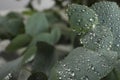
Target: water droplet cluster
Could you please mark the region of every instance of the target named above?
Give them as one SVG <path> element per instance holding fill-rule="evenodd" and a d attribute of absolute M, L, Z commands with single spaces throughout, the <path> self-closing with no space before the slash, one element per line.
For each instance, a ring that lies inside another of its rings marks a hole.
<path fill-rule="evenodd" d="M 3 79 L 6 80 L 10 80 L 12 78 L 12 74 L 11 73 L 7 73 L 9 74 Z"/>
<path fill-rule="evenodd" d="M 84 46 L 85 47 L 90 49 L 96 51 L 99 49 L 101 49 L 110 50 L 112 45 L 113 40 L 113 36 L 112 33 L 109 28 L 99 25 L 97 25 L 95 29 L 86 34 L 83 38 L 80 39 L 80 41 Z"/>
<path fill-rule="evenodd" d="M 119 47 L 120 43 L 120 11 L 119 6 L 114 2 L 105 1 L 96 3 L 94 5 L 93 4 L 91 8 L 98 14 L 98 16 L 100 24 L 105 26 L 109 27 L 113 34 L 113 39 L 114 37 L 112 48 L 112 50 L 119 52 L 120 52 L 120 45 Z"/>
<path fill-rule="evenodd" d="M 74 32 L 76 32 L 79 36 L 81 33 L 84 34 L 90 30 L 95 27 L 96 24 L 98 24 L 98 18 L 96 13 L 91 9 L 86 6 L 74 4 L 70 5 L 69 4 L 67 11 L 67 12 L 71 26 L 71 27 L 73 31 Z"/>
<path fill-rule="evenodd" d="M 106 75 L 112 70 L 113 66 L 111 60 L 116 60 L 117 58 L 115 54 L 116 54 L 118 53 L 110 52 L 109 50 L 110 55 L 106 55 L 108 56 L 107 60 L 106 57 L 105 53 L 101 51 L 99 52 L 94 52 L 91 50 L 79 47 L 79 48 L 74 49 L 64 60 L 59 63 L 59 66 L 57 66 L 57 73 L 59 76 L 58 75 L 59 80 L 98 80 L 105 76 Z M 113 57 L 112 59 L 110 58 Z"/>

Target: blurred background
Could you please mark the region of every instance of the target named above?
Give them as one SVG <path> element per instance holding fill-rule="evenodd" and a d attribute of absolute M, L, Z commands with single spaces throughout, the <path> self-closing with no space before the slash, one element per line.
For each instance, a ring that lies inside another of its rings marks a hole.
<path fill-rule="evenodd" d="M 30 1 L 32 2 L 32 4 L 34 7 L 35 8 L 39 10 L 48 9 L 54 6 L 55 4 L 55 2 L 63 2 L 67 1 L 77 3 L 89 5 L 93 4 L 94 2 L 101 1 L 105 1 L 105 0 L 0 0 L 0 10 L 21 10 L 25 9 L 26 6 L 29 2 Z M 118 3 L 119 4 L 120 4 L 120 0 L 106 0 L 108 1 L 114 1 Z"/>

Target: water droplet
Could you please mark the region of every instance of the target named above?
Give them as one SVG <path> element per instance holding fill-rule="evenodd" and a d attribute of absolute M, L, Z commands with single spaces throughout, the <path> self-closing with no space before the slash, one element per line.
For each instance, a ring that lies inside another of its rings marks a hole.
<path fill-rule="evenodd" d="M 94 23 L 92 26 L 93 30 L 94 29 L 96 25 Z"/>
<path fill-rule="evenodd" d="M 120 45 L 118 44 L 117 45 L 118 48 Z"/>
<path fill-rule="evenodd" d="M 78 33 L 78 35 L 81 35 L 81 33 Z"/>
<path fill-rule="evenodd" d="M 88 76 L 84 76 L 80 78 L 82 79 L 80 80 L 89 80 Z"/>
<path fill-rule="evenodd" d="M 85 12 L 85 9 L 80 10 L 83 12 Z"/>
<path fill-rule="evenodd" d="M 73 76 L 74 78 L 75 74 L 74 72 L 70 74 L 72 75 L 70 76 Z"/>
<path fill-rule="evenodd" d="M 67 64 L 63 64 L 64 68 L 66 65 Z"/>
<path fill-rule="evenodd" d="M 89 69 L 93 69 L 91 70 L 95 71 L 95 68 L 92 64 L 91 66 L 90 64 Z"/>
<path fill-rule="evenodd" d="M 87 59 L 88 62 L 90 62 L 90 59 Z"/>
<path fill-rule="evenodd" d="M 81 22 L 80 18 L 78 21 L 79 22 Z"/>
<path fill-rule="evenodd" d="M 59 77 L 59 80 L 63 79 L 61 78 L 63 77 Z"/>
<path fill-rule="evenodd" d="M 8 80 L 11 78 L 12 78 L 12 74 L 10 73 L 3 79 Z"/>
<path fill-rule="evenodd" d="M 74 32 L 77 30 L 73 29 L 71 30 Z"/>
<path fill-rule="evenodd" d="M 90 18 L 89 21 L 93 22 L 94 21 L 93 18 Z"/>

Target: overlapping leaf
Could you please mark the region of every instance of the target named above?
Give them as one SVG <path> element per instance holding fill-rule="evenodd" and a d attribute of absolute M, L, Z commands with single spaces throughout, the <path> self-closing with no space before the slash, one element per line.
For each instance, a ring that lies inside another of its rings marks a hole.
<path fill-rule="evenodd" d="M 26 24 L 26 25 L 25 29 L 27 34 L 29 34 L 34 37 L 35 35 L 36 37 L 39 33 L 47 31 L 49 26 L 48 22 L 44 13 L 37 13 L 35 14 L 29 18 Z"/>
<path fill-rule="evenodd" d="M 112 48 L 112 50 L 117 51 L 119 54 L 120 52 L 120 11 L 118 6 L 115 2 L 103 1 L 104 2 L 100 2 L 93 4 L 91 8 L 95 11 L 96 11 L 96 12 L 98 15 L 100 24 L 106 26 L 110 28 L 113 34 L 113 39 L 114 37 Z"/>
<path fill-rule="evenodd" d="M 114 66 L 113 63 L 116 61 L 117 57 L 117 53 L 115 52 L 108 51 L 108 53 L 110 54 L 106 55 L 106 53 L 107 51 L 99 50 L 99 52 L 94 52 L 88 49 L 82 48 L 80 47 L 75 49 L 62 61 L 61 61 L 57 67 L 58 78 L 61 80 L 71 80 L 69 79 L 76 80 L 99 80 L 104 77 L 109 73 L 111 72 Z"/>
<path fill-rule="evenodd" d="M 11 43 L 7 46 L 6 50 L 9 52 L 14 52 L 19 49 L 27 45 L 31 42 L 32 38 L 30 35 L 24 34 L 20 34 L 22 35 L 19 35 L 15 38 L 13 39 Z"/>
<path fill-rule="evenodd" d="M 88 48 L 92 50 L 96 50 L 97 51 L 99 49 L 103 49 L 110 50 L 110 49 L 112 46 L 113 41 L 113 37 L 112 33 L 109 28 L 99 25 L 97 25 L 95 29 L 86 34 L 84 37 L 80 39 L 81 43 L 85 46 L 84 47 Z"/>
<path fill-rule="evenodd" d="M 19 58 L 13 61 L 9 62 L 6 64 L 0 67 L 0 80 L 2 80 L 6 78 L 13 78 L 11 77 L 17 78 L 18 76 L 18 74 L 21 68 L 22 62 L 23 57 L 22 57 L 20 58 Z"/>
<path fill-rule="evenodd" d="M 74 4 L 71 5 L 70 6 L 69 4 L 67 13 L 68 15 L 71 27 L 75 33 L 76 32 L 78 34 L 82 34 L 80 33 L 84 34 L 88 32 L 90 30 L 94 28 L 97 23 L 98 25 L 98 18 L 96 13 L 91 9 L 86 6 L 82 5 Z"/>

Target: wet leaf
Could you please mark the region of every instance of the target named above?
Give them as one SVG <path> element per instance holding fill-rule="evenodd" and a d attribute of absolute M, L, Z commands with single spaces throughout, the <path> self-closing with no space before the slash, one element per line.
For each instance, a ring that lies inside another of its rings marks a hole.
<path fill-rule="evenodd" d="M 95 29 L 86 34 L 84 37 L 80 39 L 81 44 L 83 44 L 85 48 L 86 48 L 97 51 L 99 49 L 101 49 L 110 50 L 112 46 L 113 41 L 113 37 L 112 33 L 109 28 L 99 25 L 97 25 Z"/>
<path fill-rule="evenodd" d="M 93 27 L 94 29 L 97 23 L 98 25 L 98 18 L 96 13 L 91 9 L 86 6 L 82 5 L 74 4 L 70 5 L 69 4 L 67 11 L 67 12 L 69 19 L 70 24 L 73 31 L 74 32 L 78 34 L 79 35 L 87 33 L 88 31 L 93 29 Z"/>
<path fill-rule="evenodd" d="M 13 61 L 9 62 L 6 64 L 0 67 L 0 80 L 2 80 L 8 78 L 17 78 L 20 70 L 21 69 L 22 61 L 23 57 L 21 57 Z"/>
<path fill-rule="evenodd" d="M 113 64 L 113 62 L 114 64 L 117 59 L 117 53 L 115 52 L 111 52 L 110 50 L 108 56 L 105 52 L 105 51 L 94 52 L 88 49 L 82 48 L 83 47 L 79 47 L 75 49 L 71 52 L 70 53 L 64 60 L 60 62 L 56 68 L 58 75 L 58 79 L 61 80 L 71 80 L 69 79 L 78 80 L 99 80 L 104 77 L 109 73 L 111 72 L 114 66 Z M 114 58 L 111 58 L 112 57 Z"/>
<path fill-rule="evenodd" d="M 93 4 L 91 8 L 95 11 L 96 11 L 96 12 L 98 15 L 99 20 L 100 24 L 105 26 L 109 27 L 113 34 L 113 40 L 114 38 L 112 48 L 113 51 L 118 51 L 116 52 L 120 53 L 120 11 L 119 7 L 115 2 L 103 1 L 104 2 L 100 2 Z M 119 55 L 120 57 L 120 54 Z"/>

